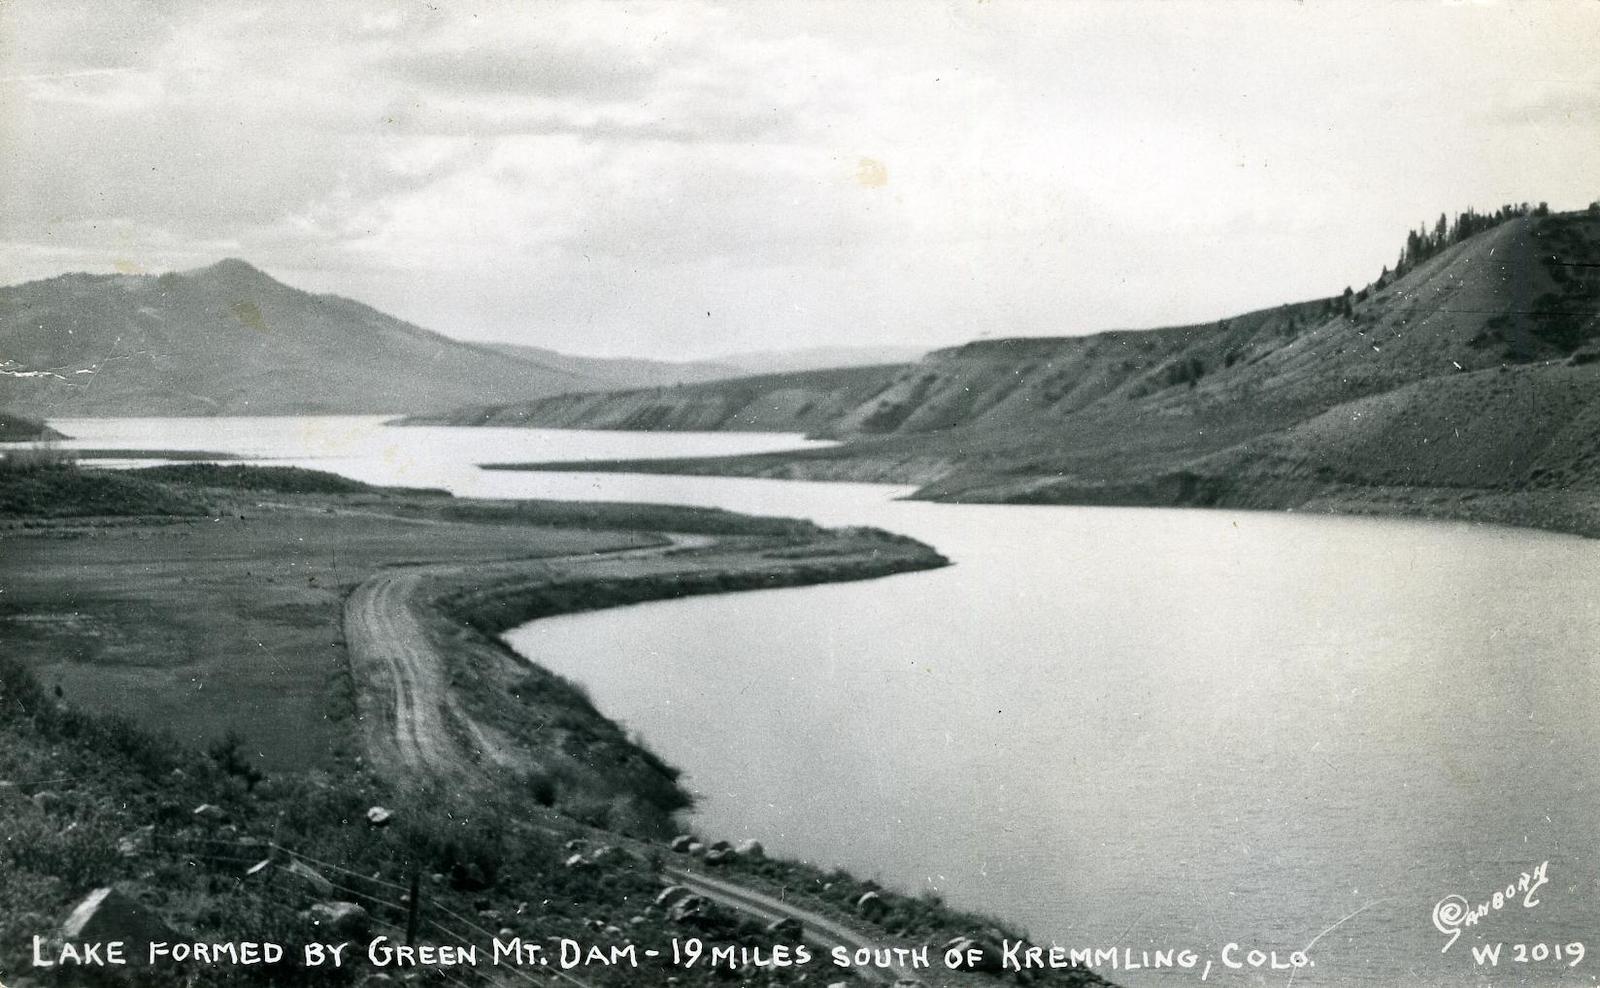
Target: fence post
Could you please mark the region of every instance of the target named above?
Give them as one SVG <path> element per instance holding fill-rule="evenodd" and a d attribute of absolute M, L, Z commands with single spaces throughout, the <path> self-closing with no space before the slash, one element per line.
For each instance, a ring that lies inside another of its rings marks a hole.
<path fill-rule="evenodd" d="M 411 876 L 408 903 L 406 931 L 406 946 L 414 946 L 418 927 L 420 908 L 420 893 L 419 870 L 414 867 Z"/>

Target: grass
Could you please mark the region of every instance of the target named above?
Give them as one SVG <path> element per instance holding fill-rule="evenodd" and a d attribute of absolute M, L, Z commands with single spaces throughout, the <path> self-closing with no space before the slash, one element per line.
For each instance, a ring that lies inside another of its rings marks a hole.
<path fill-rule="evenodd" d="M 376 924 L 404 924 L 402 896 L 414 875 L 423 887 L 423 942 L 485 944 L 503 928 L 538 943 L 551 937 L 661 945 L 686 934 L 749 947 L 771 946 L 763 927 L 717 909 L 684 926 L 653 905 L 671 813 L 687 804 L 674 771 L 601 716 L 582 688 L 520 660 L 490 636 L 530 616 L 678 595 L 849 578 L 943 563 L 925 546 L 869 530 L 824 531 L 806 523 L 667 507 L 472 502 L 370 489 L 352 490 L 314 476 L 184 469 L 124 476 L 49 462 L 15 472 L 46 479 L 63 500 L 0 528 L 0 821 L 0 852 L 0 982 L 79 983 L 74 975 L 18 969 L 31 935 L 56 929 L 69 907 L 97 885 L 115 884 L 162 914 L 185 936 L 214 940 L 265 938 L 293 945 L 317 936 L 299 913 L 319 897 L 281 869 L 301 859 L 344 886 L 331 895 L 368 904 Z M 534 753 L 526 771 L 497 771 L 494 786 L 379 778 L 354 750 L 354 692 L 341 639 L 342 602 L 351 587 L 384 565 L 470 560 L 510 560 L 487 581 L 475 567 L 449 568 L 423 584 L 425 629 L 448 650 L 452 691 L 478 719 Z M 208 969 L 205 984 L 347 984 L 363 974 L 287 967 Z M 710 545 L 639 556 L 595 555 L 608 549 L 661 545 L 659 529 L 716 533 Z M 135 511 L 173 498 L 206 506 L 204 515 L 138 517 Z M 106 515 L 99 491 L 120 476 L 140 494 Z M 640 971 L 585 968 L 584 981 L 601 986 L 639 983 Z M 669 973 L 685 986 L 719 984 L 740 973 L 702 968 Z M 173 983 L 173 970 L 127 972 L 120 983 L 138 986 Z M 192 813 L 203 802 L 223 807 L 226 823 L 204 824 Z M 264 490 L 296 495 L 293 504 L 262 508 L 253 496 Z M 373 804 L 394 810 L 394 823 L 379 830 L 365 820 Z M 764 982 L 789 985 L 812 969 L 763 973 Z M 603 866 L 567 867 L 575 852 L 604 858 Z M 919 911 L 904 929 L 944 929 Z M 276 861 L 262 881 L 244 873 L 263 860 Z M 484 982 L 476 971 L 455 972 L 469 983 Z"/>
<path fill-rule="evenodd" d="M 292 494 L 345 494 L 370 492 L 373 486 L 335 474 L 295 467 L 226 465 L 211 463 L 190 463 L 143 468 L 133 472 L 136 477 L 165 482 L 221 489 Z"/>
<path fill-rule="evenodd" d="M 81 470 L 57 452 L 35 450 L 12 451 L 0 458 L 0 518 L 49 518 L 153 515 L 191 517 L 208 514 L 206 498 L 194 492 L 180 490 L 142 478 L 111 472 Z"/>
<path fill-rule="evenodd" d="M 0 442 L 32 441 L 61 438 L 60 434 L 41 421 L 11 414 L 0 413 Z"/>

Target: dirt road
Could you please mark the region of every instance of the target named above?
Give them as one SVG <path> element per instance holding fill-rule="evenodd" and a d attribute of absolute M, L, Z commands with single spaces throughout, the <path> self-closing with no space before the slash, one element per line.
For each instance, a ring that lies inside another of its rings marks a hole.
<path fill-rule="evenodd" d="M 805 941 L 828 951 L 840 946 L 852 955 L 859 950 L 883 950 L 883 945 L 856 931 L 816 913 L 728 881 L 711 877 L 701 872 L 685 868 L 668 866 L 663 868 L 664 874 L 699 895 L 764 923 L 790 919 L 802 924 Z M 918 980 L 916 973 L 907 968 L 896 966 L 887 968 L 865 967 L 852 969 L 858 978 L 872 983 L 891 984 L 899 979 Z"/>
<path fill-rule="evenodd" d="M 513 767 L 519 764 L 518 754 L 493 731 L 475 721 L 450 686 L 448 659 L 434 645 L 416 611 L 418 592 L 425 579 L 458 577 L 469 571 L 478 579 L 534 573 L 552 564 L 571 566 L 589 561 L 655 557 L 676 550 L 709 547 L 715 540 L 701 536 L 673 535 L 666 544 L 518 561 L 434 564 L 384 570 L 361 583 L 347 599 L 344 610 L 344 628 L 368 759 L 397 777 L 471 778 L 486 766 Z"/>

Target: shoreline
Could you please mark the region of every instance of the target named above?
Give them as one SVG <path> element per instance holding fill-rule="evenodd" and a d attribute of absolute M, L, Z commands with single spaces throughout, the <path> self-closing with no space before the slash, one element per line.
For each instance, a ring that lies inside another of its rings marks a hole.
<path fill-rule="evenodd" d="M 449 564 L 382 571 L 362 583 L 347 599 L 345 627 L 360 720 L 366 728 L 368 759 L 400 777 L 417 770 L 432 776 L 454 773 L 487 785 L 501 784 L 492 775 L 506 772 L 528 776 L 550 804 L 567 794 L 600 826 L 612 812 L 661 836 L 671 836 L 673 811 L 690 806 L 689 796 L 676 788 L 677 771 L 625 736 L 623 728 L 596 710 L 585 689 L 515 651 L 501 637 L 505 632 L 536 619 L 691 596 L 856 581 L 948 566 L 945 557 L 913 540 L 869 530 L 824 531 L 803 540 L 676 536 L 663 544 L 515 563 Z M 394 720 L 384 713 L 405 686 L 426 695 L 428 682 L 443 691 L 437 700 L 422 694 L 403 706 L 435 703 L 419 756 L 399 766 L 390 753 Z M 422 638 L 419 661 L 400 674 L 374 658 L 393 654 L 399 645 L 391 639 L 374 648 L 384 622 L 413 621 L 404 638 Z M 404 580 L 377 617 L 359 616 L 364 603 Z M 573 743 L 589 746 L 596 758 L 566 758 Z M 578 763 L 613 765 L 614 770 L 599 773 Z"/>
<path fill-rule="evenodd" d="M 806 483 L 859 483 L 917 487 L 900 500 L 959 505 L 1054 507 L 1096 507 L 1257 511 L 1354 518 L 1391 518 L 1495 525 L 1500 527 L 1600 539 L 1600 491 L 1546 488 L 1514 491 L 1476 487 L 1382 485 L 1286 477 L 1265 477 L 1240 481 L 1185 470 L 1122 483 L 1066 480 L 1060 477 L 1018 477 L 1009 489 L 949 487 L 928 479 L 929 465 L 888 464 L 777 454 L 717 458 L 480 464 L 480 469 L 497 471 L 626 473 L 717 478 L 785 480 Z"/>

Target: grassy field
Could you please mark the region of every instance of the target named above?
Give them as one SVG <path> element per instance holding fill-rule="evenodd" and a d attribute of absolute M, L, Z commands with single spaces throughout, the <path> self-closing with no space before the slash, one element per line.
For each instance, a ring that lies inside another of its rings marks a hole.
<path fill-rule="evenodd" d="M 235 505 L 228 512 L 179 521 L 68 524 L 0 533 L 6 560 L 0 570 L 0 655 L 26 660 L 46 684 L 91 709 L 131 711 L 141 722 L 173 730 L 184 742 L 198 745 L 234 729 L 268 768 L 326 765 L 342 746 L 351 695 L 342 644 L 342 600 L 354 585 L 378 568 L 399 563 L 566 555 L 649 543 L 647 537 L 629 533 L 458 523 L 423 523 L 299 506 L 282 508 Z"/>

